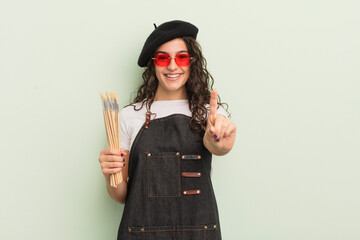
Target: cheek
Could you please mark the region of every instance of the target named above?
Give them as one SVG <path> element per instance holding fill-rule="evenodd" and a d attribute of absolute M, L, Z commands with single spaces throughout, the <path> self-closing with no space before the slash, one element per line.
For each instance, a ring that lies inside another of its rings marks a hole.
<path fill-rule="evenodd" d="M 157 67 L 155 67 L 155 74 L 158 80 L 160 78 L 161 74 L 161 70 Z"/>

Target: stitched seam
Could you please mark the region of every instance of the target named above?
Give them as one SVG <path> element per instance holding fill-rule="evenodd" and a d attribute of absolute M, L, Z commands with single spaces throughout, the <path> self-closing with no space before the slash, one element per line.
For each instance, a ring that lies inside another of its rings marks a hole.
<path fill-rule="evenodd" d="M 180 158 L 181 154 L 179 154 L 178 157 L 179 172 L 177 173 L 179 173 L 178 176 L 179 184 L 178 197 L 181 197 L 181 163 Z"/>
<path fill-rule="evenodd" d="M 170 197 L 177 198 L 180 196 L 150 196 L 150 195 L 147 197 L 152 198 L 159 198 Z"/>
<path fill-rule="evenodd" d="M 155 121 L 164 121 L 168 119 L 175 118 L 185 118 L 183 117 L 190 119 L 191 117 L 181 114 L 174 114 L 164 117 L 151 120 L 150 119 L 150 123 L 154 122 Z"/>
<path fill-rule="evenodd" d="M 162 229 L 156 230 L 158 229 L 150 230 L 149 229 L 145 230 L 147 228 L 143 226 L 127 227 L 131 229 L 130 233 L 135 232 L 147 232 L 166 231 L 186 231 L 205 230 L 209 231 L 216 230 L 217 232 L 218 228 L 216 227 L 209 227 L 206 229 L 203 228 L 206 226 L 217 226 L 217 224 L 209 223 L 203 223 L 205 224 L 196 225 L 178 226 L 179 227 L 177 230 L 176 226 L 150 226 L 151 229 L 151 227 L 156 228 L 165 228 L 167 229 Z M 132 228 L 144 229 L 143 231 L 139 230 L 135 230 Z M 189 226 L 193 226 L 196 228 L 186 228 L 189 227 Z M 181 228 L 182 227 L 186 227 L 184 228 Z"/>
<path fill-rule="evenodd" d="M 176 230 L 172 229 L 167 229 L 169 230 L 143 230 L 145 231 L 138 230 L 134 231 L 136 230 L 130 231 L 133 233 L 148 232 L 169 232 L 173 231 L 177 232 L 184 231 L 203 231 L 201 230 L 205 231 L 204 229 L 174 229 Z M 213 231 L 216 229 L 207 229 L 206 231 Z"/>
<path fill-rule="evenodd" d="M 146 153 L 146 167 L 147 181 L 147 186 L 148 184 L 147 191 L 148 198 L 150 195 L 149 196 L 150 189 L 149 191 L 150 186 L 148 185 L 150 185 L 149 176 L 148 161 L 148 157 Z"/>
<path fill-rule="evenodd" d="M 174 157 L 175 158 L 179 156 L 167 155 L 152 155 L 148 157 L 153 158 L 169 157 Z"/>

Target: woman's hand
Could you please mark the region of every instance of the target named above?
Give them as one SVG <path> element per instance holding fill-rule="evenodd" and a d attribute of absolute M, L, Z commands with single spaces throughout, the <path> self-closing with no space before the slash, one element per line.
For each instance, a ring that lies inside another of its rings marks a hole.
<path fill-rule="evenodd" d="M 126 164 L 127 155 L 128 155 L 124 148 L 119 151 L 119 150 L 107 148 L 107 149 L 102 150 L 100 153 L 99 161 L 102 169 L 102 171 L 105 176 L 109 176 L 111 174 L 116 173 L 122 171 Z"/>
<path fill-rule="evenodd" d="M 232 148 L 235 141 L 236 131 L 236 125 L 227 118 L 221 114 L 217 114 L 217 91 L 213 90 L 211 95 L 210 104 L 210 111 L 208 117 L 207 126 L 204 137 L 203 141 L 206 148 L 212 153 L 216 155 L 223 155 L 229 152 Z"/>
<path fill-rule="evenodd" d="M 103 173 L 105 177 L 107 188 L 109 195 L 116 201 L 123 204 L 125 203 L 127 192 L 128 168 L 129 152 L 124 149 L 117 150 L 108 148 L 101 151 L 100 154 L 99 160 Z M 123 181 L 116 188 L 110 186 L 110 175 L 118 172 L 122 171 Z"/>

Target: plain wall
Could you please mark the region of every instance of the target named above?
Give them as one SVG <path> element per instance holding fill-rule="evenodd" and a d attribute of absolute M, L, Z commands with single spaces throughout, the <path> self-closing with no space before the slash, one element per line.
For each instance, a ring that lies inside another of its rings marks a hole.
<path fill-rule="evenodd" d="M 1 150 L 0 181 L 0 239 L 115 239 L 123 208 L 108 196 L 98 160 L 100 150 L 107 147 L 99 91 L 119 91 L 121 105 L 128 104 L 141 80 L 142 69 L 135 64 L 145 40 L 154 28 L 152 24 L 177 19 L 190 21 L 200 29 L 198 37 L 222 101 L 228 102 L 233 121 L 237 126 L 237 139 L 233 149 L 227 156 L 213 158 L 213 181 L 219 208 L 223 239 L 270 240 L 311 240 L 360 239 L 359 175 L 360 159 L 360 57 L 360 1 L 279 1 L 207 1 L 125 1 L 121 0 L 85 1 L 18 0 L 0 2 L 0 144 Z"/>

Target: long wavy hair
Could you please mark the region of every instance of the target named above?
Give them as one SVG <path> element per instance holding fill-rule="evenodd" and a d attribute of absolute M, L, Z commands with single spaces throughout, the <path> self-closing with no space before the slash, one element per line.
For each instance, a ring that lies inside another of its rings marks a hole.
<path fill-rule="evenodd" d="M 201 47 L 195 39 L 191 37 L 182 37 L 187 47 L 189 53 L 192 58 L 190 68 L 190 75 L 185 85 L 188 99 L 189 101 L 189 108 L 192 114 L 190 121 L 190 126 L 193 130 L 204 133 L 206 127 L 207 121 L 208 110 L 205 105 L 210 103 L 211 92 L 214 82 L 213 78 L 206 68 L 207 64 L 206 60 L 202 54 Z M 130 105 L 133 105 L 135 110 L 139 110 L 143 108 L 145 103 L 147 110 L 154 100 L 155 95 L 158 85 L 158 79 L 156 78 L 154 61 L 150 59 L 145 70 L 142 74 L 143 82 L 138 88 L 136 96 Z M 228 107 L 226 103 L 221 103 L 220 97 L 218 95 L 218 105 L 225 106 L 226 112 Z M 134 104 L 139 102 L 142 102 L 140 108 L 136 109 Z"/>

